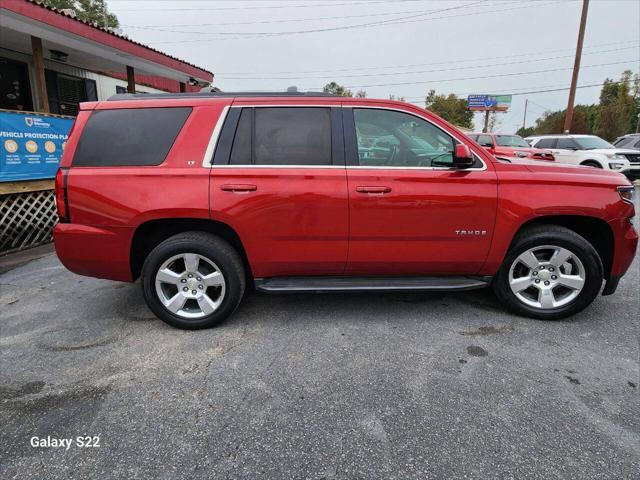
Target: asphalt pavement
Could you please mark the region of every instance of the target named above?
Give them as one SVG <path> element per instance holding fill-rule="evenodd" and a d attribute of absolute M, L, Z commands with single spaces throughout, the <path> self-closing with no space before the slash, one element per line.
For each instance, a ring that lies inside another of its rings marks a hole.
<path fill-rule="evenodd" d="M 506 314 L 490 291 L 438 294 L 417 293 L 248 295 L 234 316 L 216 329 L 192 332 L 176 330 L 155 319 L 144 303 L 139 286 L 77 276 L 65 270 L 52 253 L 0 274 L 0 478 L 190 478 L 269 479 L 596 478 L 603 479 L 638 478 L 640 467 L 640 367 L 639 264 L 637 259 L 614 296 L 599 297 L 589 309 L 567 321 L 543 322 Z M 71 446 L 49 447 L 53 439 L 72 439 Z M 79 446 L 88 438 L 99 437 L 97 447 Z"/>

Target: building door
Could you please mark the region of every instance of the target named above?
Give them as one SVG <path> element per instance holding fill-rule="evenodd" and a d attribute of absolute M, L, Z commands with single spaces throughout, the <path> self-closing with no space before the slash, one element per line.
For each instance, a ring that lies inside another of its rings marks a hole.
<path fill-rule="evenodd" d="M 32 111 L 33 109 L 32 99 L 29 81 L 28 67 L 26 63 L 15 61 L 0 56 L 0 109 Z"/>

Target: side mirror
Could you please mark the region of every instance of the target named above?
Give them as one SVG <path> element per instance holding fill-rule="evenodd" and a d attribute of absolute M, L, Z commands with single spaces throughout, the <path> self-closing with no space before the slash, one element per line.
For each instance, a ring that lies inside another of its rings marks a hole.
<path fill-rule="evenodd" d="M 460 169 L 472 167 L 475 161 L 472 153 L 469 147 L 465 144 L 457 144 L 455 148 L 455 154 L 453 160 L 455 167 Z"/>

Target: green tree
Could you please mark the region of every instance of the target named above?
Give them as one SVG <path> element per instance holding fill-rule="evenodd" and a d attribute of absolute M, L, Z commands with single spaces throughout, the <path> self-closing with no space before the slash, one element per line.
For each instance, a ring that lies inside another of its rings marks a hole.
<path fill-rule="evenodd" d="M 532 127 L 523 127 L 519 128 L 516 132 L 516 134 L 524 138 L 535 134 L 535 127 L 531 126 Z"/>
<path fill-rule="evenodd" d="M 50 7 L 61 10 L 69 9 L 74 11 L 77 18 L 86 22 L 92 23 L 102 27 L 111 28 L 119 28 L 119 22 L 116 16 L 109 12 L 105 0 L 44 0 L 41 2 Z"/>
<path fill-rule="evenodd" d="M 635 131 L 640 104 L 639 88 L 640 80 L 638 75 L 634 76 L 632 72 L 628 70 L 622 73 L 620 81 L 616 82 L 610 79 L 606 79 L 601 90 L 599 110 L 595 127 L 596 134 L 608 140 L 613 140 L 619 136 Z"/>
<path fill-rule="evenodd" d="M 571 133 L 595 134 L 607 140 L 612 140 L 624 134 L 634 132 L 637 127 L 640 110 L 640 76 L 627 70 L 623 72 L 619 81 L 607 79 L 603 82 L 598 104 L 575 106 L 572 120 Z M 535 134 L 562 133 L 566 109 L 557 111 L 547 111 L 537 120 L 534 129 Z"/>
<path fill-rule="evenodd" d="M 330 82 L 323 87 L 323 92 L 330 93 L 345 97 L 353 97 L 352 91 L 343 86 L 338 84 L 335 82 Z"/>
<path fill-rule="evenodd" d="M 574 113 L 572 118 L 571 133 L 586 134 L 592 134 L 594 131 L 594 125 L 596 121 L 598 108 L 596 105 L 577 105 L 574 109 Z M 543 134 L 562 133 L 564 125 L 564 119 L 566 114 L 566 110 L 560 110 L 555 112 L 549 111 L 545 112 L 542 117 L 536 119 L 535 134 Z"/>
<path fill-rule="evenodd" d="M 473 128 L 473 112 L 467 109 L 467 103 L 465 99 L 460 99 L 454 94 L 445 95 L 443 94 L 436 94 L 434 90 L 430 90 L 426 98 L 425 104 L 427 109 L 446 120 L 458 126 L 471 129 Z"/>

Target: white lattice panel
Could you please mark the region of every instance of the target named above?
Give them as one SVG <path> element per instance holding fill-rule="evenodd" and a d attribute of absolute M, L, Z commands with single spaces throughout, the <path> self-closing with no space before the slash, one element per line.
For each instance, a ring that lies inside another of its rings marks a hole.
<path fill-rule="evenodd" d="M 49 190 L 35 192 L 19 193 L 0 196 L 0 255 L 48 243 L 52 241 L 52 230 L 58 219 L 55 206 L 54 191 Z"/>

